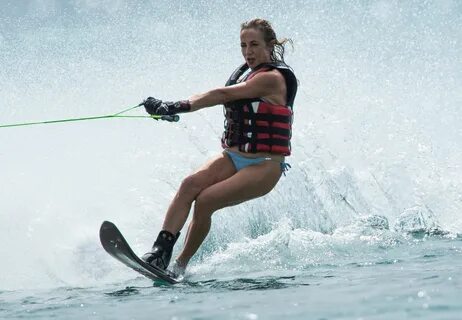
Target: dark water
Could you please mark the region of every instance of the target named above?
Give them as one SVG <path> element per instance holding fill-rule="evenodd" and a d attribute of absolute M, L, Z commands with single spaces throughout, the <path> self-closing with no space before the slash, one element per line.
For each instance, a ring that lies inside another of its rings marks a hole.
<path fill-rule="evenodd" d="M 117 318 L 122 319 L 277 319 L 283 317 L 297 319 L 459 319 L 462 311 L 462 241 L 455 239 L 423 239 L 390 248 L 377 249 L 370 255 L 351 253 L 335 265 L 311 265 L 292 270 L 264 270 L 247 273 L 224 273 L 220 271 L 209 274 L 198 271 L 198 265 L 182 284 L 170 285 L 160 282 L 153 283 L 148 279 L 136 277 L 121 283 L 110 283 L 88 288 L 66 287 L 44 290 L 18 290 L 1 292 L 0 316 L 6 319 L 27 318 L 42 319 L 55 318 L 78 319 L 84 318 L 107 319 Z"/>

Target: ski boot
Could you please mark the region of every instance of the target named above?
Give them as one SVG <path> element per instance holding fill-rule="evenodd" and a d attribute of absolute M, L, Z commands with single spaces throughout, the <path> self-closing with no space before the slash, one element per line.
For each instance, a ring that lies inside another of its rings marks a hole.
<path fill-rule="evenodd" d="M 164 230 L 159 233 L 157 238 L 152 247 L 151 251 L 143 255 L 141 259 L 148 264 L 159 269 L 166 270 L 170 262 L 174 245 L 180 235 L 180 231 L 175 235 L 174 235 L 168 231 Z"/>

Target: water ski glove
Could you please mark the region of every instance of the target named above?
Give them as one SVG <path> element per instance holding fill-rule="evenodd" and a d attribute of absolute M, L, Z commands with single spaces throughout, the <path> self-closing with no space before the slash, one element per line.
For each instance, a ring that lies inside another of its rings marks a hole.
<path fill-rule="evenodd" d="M 179 113 L 189 112 L 191 109 L 190 101 L 186 100 L 174 102 L 165 101 L 151 97 L 149 97 L 139 105 L 143 105 L 148 113 L 152 115 L 173 115 Z"/>

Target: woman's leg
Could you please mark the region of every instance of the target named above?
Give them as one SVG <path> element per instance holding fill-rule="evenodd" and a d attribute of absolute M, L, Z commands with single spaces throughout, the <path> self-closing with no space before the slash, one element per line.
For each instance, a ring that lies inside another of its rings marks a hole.
<path fill-rule="evenodd" d="M 214 184 L 226 179 L 234 174 L 236 170 L 231 160 L 225 154 L 221 154 L 214 159 L 210 161 L 195 173 L 184 179 L 175 197 L 169 207 L 164 220 L 163 228 L 157 237 L 151 250 L 142 256 L 141 259 L 153 266 L 163 269 L 168 268 L 173 247 L 178 237 L 178 233 L 182 228 L 187 219 L 192 203 L 201 191 Z"/>
<path fill-rule="evenodd" d="M 212 185 L 200 192 L 195 201 L 194 214 L 188 230 L 188 232 L 183 250 L 176 260 L 180 267 L 185 267 L 191 258 L 196 252 L 209 232 L 211 224 L 211 217 L 214 212 L 222 208 L 265 195 L 272 190 L 278 181 L 281 175 L 280 163 L 273 161 L 265 161 L 260 164 L 246 167 L 227 179 Z"/>
<path fill-rule="evenodd" d="M 234 174 L 236 170 L 232 162 L 227 155 L 221 154 L 216 157 L 204 165 L 194 173 L 184 179 L 168 209 L 165 217 L 162 229 L 168 231 L 173 234 L 177 234 L 183 227 L 187 219 L 192 203 L 196 198 L 200 192 L 210 186 L 228 178 Z"/>

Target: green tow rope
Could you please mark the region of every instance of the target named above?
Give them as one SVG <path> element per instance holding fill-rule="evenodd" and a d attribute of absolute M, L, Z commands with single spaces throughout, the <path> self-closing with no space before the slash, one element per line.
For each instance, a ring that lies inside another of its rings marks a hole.
<path fill-rule="evenodd" d="M 172 122 L 179 122 L 179 115 L 157 115 L 143 116 L 139 116 L 121 115 L 127 112 L 141 106 L 141 104 L 129 108 L 114 114 L 98 116 L 65 119 L 44 121 L 36 122 L 31 122 L 11 124 L 6 124 L 0 125 L 0 128 L 26 126 L 42 124 L 60 123 L 67 122 L 72 122 L 79 121 L 100 119 L 111 118 L 150 118 L 156 120 L 162 120 Z"/>

